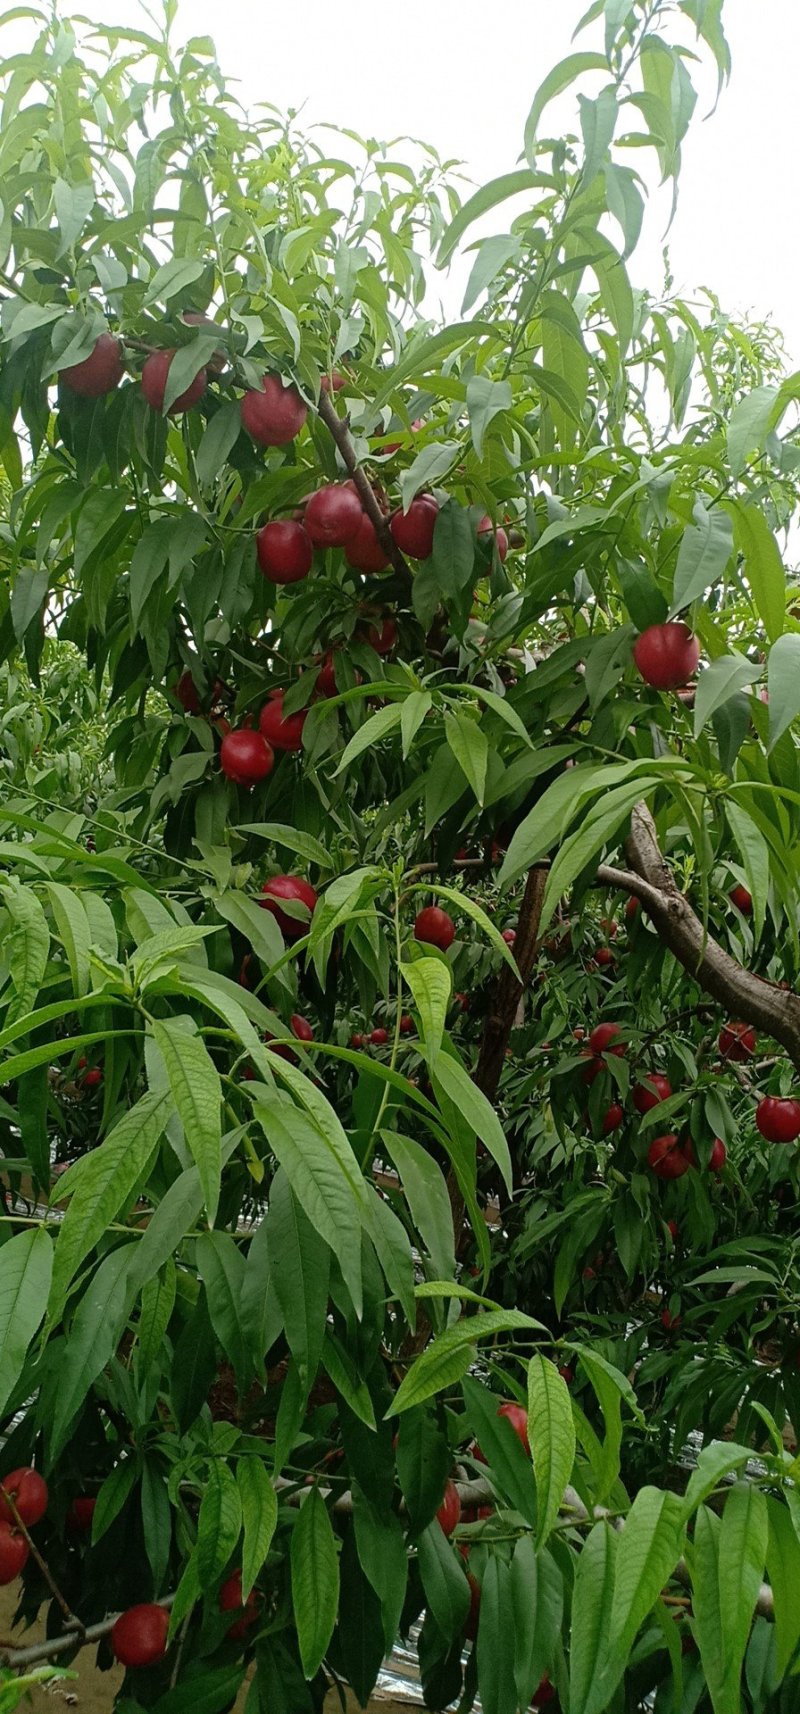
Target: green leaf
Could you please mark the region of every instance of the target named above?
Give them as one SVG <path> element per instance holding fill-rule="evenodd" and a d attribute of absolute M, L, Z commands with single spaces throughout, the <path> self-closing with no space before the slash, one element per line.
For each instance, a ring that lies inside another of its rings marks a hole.
<path fill-rule="evenodd" d="M 773 425 L 774 410 L 778 397 L 778 389 L 770 385 L 763 385 L 754 389 L 738 402 L 731 413 L 727 428 L 727 455 L 731 473 L 736 479 L 741 475 L 753 454 L 762 452 L 768 435 Z"/>
<path fill-rule="evenodd" d="M 292 1534 L 290 1553 L 292 1599 L 302 1666 L 307 1679 L 313 1678 L 320 1667 L 333 1633 L 339 1602 L 339 1570 L 335 1540 L 329 1516 L 319 1490 L 315 1487 L 308 1494 L 301 1505 Z"/>
<path fill-rule="evenodd" d="M 488 741 L 485 734 L 477 722 L 465 715 L 447 713 L 445 717 L 445 736 L 456 762 L 461 769 L 479 804 L 483 805 L 489 752 Z"/>
<path fill-rule="evenodd" d="M 444 960 L 430 957 L 409 959 L 401 968 L 403 980 L 411 991 L 414 1004 L 419 1014 L 426 1054 L 429 1064 L 433 1064 L 441 1047 L 452 986 L 451 970 Z"/>
<path fill-rule="evenodd" d="M 421 690 L 411 692 L 402 705 L 401 721 L 402 754 L 405 761 L 408 756 L 415 736 L 434 703 L 430 693 Z"/>
<path fill-rule="evenodd" d="M 526 158 L 532 163 L 535 143 L 540 119 L 548 103 L 569 87 L 577 78 L 590 71 L 601 71 L 608 75 L 608 65 L 604 56 L 597 53 L 584 51 L 569 55 L 550 71 L 537 90 L 525 124 L 524 143 Z"/>
<path fill-rule="evenodd" d="M 14 992 L 6 1011 L 6 1024 L 10 1025 L 29 1012 L 34 1004 L 44 977 L 50 948 L 50 936 L 44 911 L 35 893 L 20 884 L 15 877 L 6 876 L 0 890 L 11 920 L 2 940 L 4 959 L 9 969 Z"/>
<path fill-rule="evenodd" d="M 576 1443 L 569 1391 L 556 1366 L 540 1354 L 534 1354 L 528 1365 L 528 1432 L 536 1483 L 538 1514 L 537 1543 L 541 1549 L 556 1521 L 575 1459 Z"/>
<path fill-rule="evenodd" d="M 201 332 L 186 345 L 177 350 L 170 363 L 165 382 L 162 413 L 166 415 L 179 397 L 186 391 L 218 348 L 218 335 Z M 194 531 L 200 539 L 205 532 L 201 521 L 189 514 L 184 522 Z M 177 575 L 177 568 L 170 553 L 170 567 L 171 579 Z M 184 559 L 189 559 L 192 555 L 187 552 Z"/>
<path fill-rule="evenodd" d="M 138 1345 L 141 1362 L 146 1368 L 160 1360 L 163 1341 L 175 1303 L 177 1280 L 177 1271 L 171 1255 L 156 1275 L 147 1281 L 141 1294 L 139 1320 L 137 1330 Z M 129 1259 L 128 1283 L 130 1288 L 133 1272 L 140 1260 L 139 1246 Z"/>
<path fill-rule="evenodd" d="M 187 1017 L 171 1017 L 163 1020 L 154 1019 L 149 1028 L 164 1062 L 173 1099 L 183 1127 L 185 1140 L 197 1166 L 203 1188 L 209 1223 L 213 1225 L 218 1205 L 221 1174 L 221 1107 L 222 1093 L 219 1075 L 200 1036 L 195 1033 L 192 1021 Z"/>
<path fill-rule="evenodd" d="M 95 190 L 92 181 L 71 185 L 59 177 L 54 181 L 53 194 L 56 217 L 61 236 L 58 255 L 63 256 L 73 248 L 91 213 L 95 203 Z"/>
<path fill-rule="evenodd" d="M 720 1714 L 724 1700 L 731 1709 L 738 1705 L 743 1661 L 765 1566 L 768 1536 L 768 1517 L 766 1496 L 752 1481 L 740 1480 L 729 1492 L 723 1512 L 719 1540 L 719 1597 L 725 1667 L 723 1696 L 716 1714 Z"/>
<path fill-rule="evenodd" d="M 472 585 L 474 575 L 477 539 L 469 510 L 450 498 L 439 509 L 435 522 L 432 554 L 428 563 L 433 574 L 436 588 L 447 603 L 456 603 Z"/>
<path fill-rule="evenodd" d="M 209 1462 L 208 1472 L 199 1510 L 196 1551 L 197 1565 L 201 1590 L 205 1592 L 211 1590 L 227 1563 L 238 1541 L 242 1526 L 242 1500 L 233 1472 L 220 1457 Z"/>
<path fill-rule="evenodd" d="M 785 1673 L 800 1642 L 800 1544 L 788 1508 L 774 1496 L 767 1494 L 769 1533 L 766 1555 L 766 1566 L 773 1594 L 774 1618 L 777 1646 L 777 1671 L 780 1678 Z"/>
<path fill-rule="evenodd" d="M 591 1530 L 578 1557 L 572 1604 L 570 1662 L 570 1714 L 600 1714 L 607 1706 L 608 1675 L 610 1662 L 610 1626 L 615 1577 L 615 1561 L 619 1538 L 606 1522 L 599 1522 Z"/>
<path fill-rule="evenodd" d="M 461 1378 L 474 1359 L 474 1347 L 482 1339 L 506 1331 L 542 1331 L 541 1324 L 522 1312 L 514 1310 L 497 1310 L 468 1316 L 435 1337 L 410 1367 L 399 1388 L 387 1416 L 399 1414 L 422 1402 Z"/>
<path fill-rule="evenodd" d="M 466 393 L 467 410 L 469 416 L 472 441 L 478 459 L 483 457 L 484 438 L 490 424 L 495 417 L 511 409 L 513 401 L 512 389 L 509 381 L 493 381 L 485 375 L 475 375 L 468 379 Z"/>
<path fill-rule="evenodd" d="M 195 462 L 198 479 L 205 487 L 212 483 L 227 459 L 238 438 L 241 428 L 241 408 L 237 398 L 219 408 L 209 422 L 196 453 Z"/>
<path fill-rule="evenodd" d="M 616 1675 L 620 1677 L 638 1631 L 673 1572 L 682 1552 L 684 1535 L 681 1496 L 646 1486 L 639 1490 L 621 1532 L 616 1555 L 616 1573 L 610 1624 L 610 1649 L 615 1662 Z"/>
<path fill-rule="evenodd" d="M 596 99 L 591 99 L 579 94 L 578 98 L 581 128 L 584 146 L 584 160 L 582 170 L 582 186 L 584 190 L 590 185 L 607 160 L 618 117 L 617 92 L 615 84 L 608 84 L 600 93 Z"/>
<path fill-rule="evenodd" d="M 686 527 L 679 548 L 673 587 L 673 600 L 669 616 L 673 618 L 692 602 L 705 594 L 724 573 L 733 552 L 733 531 L 730 517 L 720 509 L 707 510 L 702 501 L 696 500 L 693 512 L 695 523 Z"/>
<path fill-rule="evenodd" d="M 510 1569 L 511 1575 L 510 1592 L 513 1617 L 514 1653 L 514 1673 L 519 1706 L 525 1709 L 529 1707 L 533 1693 L 551 1667 L 561 1640 L 563 1605 L 563 1580 L 557 1564 L 547 1551 L 536 1555 L 530 1536 L 520 1536 L 515 1545 Z"/>
<path fill-rule="evenodd" d="M 49 1322 L 54 1322 L 60 1314 L 73 1276 L 130 1196 L 149 1166 L 172 1109 L 171 1097 L 163 1092 L 150 1092 L 129 1108 L 100 1145 L 74 1163 L 58 1184 L 59 1200 L 72 1197 L 57 1237 L 48 1312 Z"/>
<path fill-rule="evenodd" d="M 240 824 L 238 831 L 260 837 L 293 851 L 311 863 L 315 863 L 324 870 L 332 868 L 332 856 L 320 842 L 310 834 L 300 829 L 273 822 L 261 822 L 253 824 Z"/>
<path fill-rule="evenodd" d="M 263 1460 L 257 1456 L 249 1455 L 238 1460 L 236 1471 L 244 1528 L 242 1563 L 242 1594 L 246 1600 L 265 1561 L 271 1545 L 277 1523 L 278 1507 L 276 1492 Z"/>
<path fill-rule="evenodd" d="M 537 1522 L 537 1499 L 532 1463 L 512 1425 L 499 1412 L 501 1401 L 487 1386 L 469 1375 L 460 1382 L 466 1409 L 466 1420 L 490 1466 L 492 1483 L 500 1501 L 512 1507 L 531 1526 Z"/>
<path fill-rule="evenodd" d="M 411 465 L 402 474 L 400 480 L 400 491 L 403 510 L 407 511 L 413 499 L 418 492 L 439 482 L 448 474 L 456 460 L 463 453 L 461 443 L 457 441 L 435 441 L 423 447 L 413 460 Z"/>
<path fill-rule="evenodd" d="M 462 206 L 446 230 L 440 244 L 436 262 L 438 268 L 444 267 L 449 261 L 469 226 L 502 202 L 526 192 L 553 183 L 542 174 L 523 168 L 500 176 L 481 187 Z M 466 336 L 469 332 L 471 323 L 465 323 L 460 331 Z"/>
<path fill-rule="evenodd" d="M 319 1365 L 326 1328 L 331 1251 L 319 1239 L 298 1198 L 293 1194 L 285 1171 L 278 1171 L 272 1183 L 266 1221 L 266 1241 L 270 1262 L 270 1276 L 284 1319 L 287 1340 L 304 1386 L 310 1388 Z"/>
<path fill-rule="evenodd" d="M 476 254 L 467 284 L 461 309 L 462 315 L 467 313 L 477 300 L 483 291 L 489 287 L 509 262 L 517 260 L 522 248 L 519 238 L 509 233 L 486 238 L 473 246 Z"/>
<path fill-rule="evenodd" d="M 328 1331 L 325 1336 L 322 1349 L 322 1363 L 336 1389 L 355 1416 L 371 1430 L 376 1430 L 374 1407 L 366 1381 L 359 1377 L 355 1363 L 333 1332 Z"/>
<path fill-rule="evenodd" d="M 395 1644 L 408 1581 L 409 1563 L 407 1547 L 400 1519 L 393 1513 L 379 1511 L 353 1481 L 353 1522 L 358 1555 L 365 1574 L 381 1601 L 385 1652 L 391 1652 Z M 435 1493 L 434 1506 L 438 1505 L 444 1484 L 444 1476 Z M 414 1420 L 411 1414 L 402 1420 L 401 1433 Z M 401 1440 L 398 1440 L 398 1474 L 400 1474 Z M 409 1506 L 409 1511 L 413 1522 L 414 1511 Z"/>
<path fill-rule="evenodd" d="M 725 813 L 743 861 L 748 886 L 753 902 L 753 917 L 755 934 L 758 939 L 763 928 L 768 898 L 770 868 L 769 849 L 760 828 L 747 812 L 739 805 L 726 799 Z"/>
<path fill-rule="evenodd" d="M 74 1417 L 82 1405 L 90 1388 L 116 1350 L 128 1317 L 129 1297 L 129 1270 L 133 1252 L 132 1246 L 125 1243 L 106 1257 L 81 1296 L 64 1349 L 62 1379 L 56 1397 L 54 1416 L 50 1430 L 50 1457 L 57 1460 L 67 1441 Z"/>
<path fill-rule="evenodd" d="M 21 568 L 16 575 L 11 591 L 9 608 L 16 642 L 22 642 L 31 624 L 40 613 L 48 591 L 50 574 L 48 569 L 37 569 Z"/>
<path fill-rule="evenodd" d="M 751 588 L 756 609 L 764 625 L 769 640 L 774 643 L 784 630 L 786 597 L 786 573 L 776 538 L 762 510 L 755 504 L 736 501 L 727 503 L 732 511 L 736 546 L 744 558 L 746 575 Z"/>
<path fill-rule="evenodd" d="M 278 1159 L 305 1214 L 318 1234 L 337 1256 L 357 1312 L 361 1309 L 360 1231 L 366 1212 L 366 1189 L 354 1155 L 346 1139 L 334 1129 L 326 1130 L 316 1124 L 310 1116 L 280 1099 L 267 1103 L 259 1096 L 254 1111 L 270 1147 Z M 281 1060 L 280 1076 L 290 1068 Z"/>
<path fill-rule="evenodd" d="M 692 1581 L 692 1606 L 695 1632 L 702 1664 L 715 1714 L 740 1714 L 741 1699 L 738 1687 L 734 1704 L 728 1699 L 725 1684 L 726 1667 L 723 1616 L 721 1611 L 719 1554 L 721 1525 L 715 1515 L 704 1505 L 697 1511 L 691 1561 Z"/>
<path fill-rule="evenodd" d="M 509 1645 L 509 1618 L 511 1611 L 511 1572 L 505 1562 L 494 1554 L 487 1562 L 482 1580 L 476 1649 L 477 1655 L 478 1683 L 481 1705 L 486 1714 L 505 1714 L 516 1707 L 516 1691 L 514 1675 L 514 1650 Z"/>
<path fill-rule="evenodd" d="M 68 957 L 75 994 L 80 997 L 87 993 L 90 983 L 90 967 L 92 947 L 92 933 L 81 897 L 73 889 L 51 880 L 47 885 L 59 934 Z"/>
<path fill-rule="evenodd" d="M 463 1570 L 437 1519 L 434 1519 L 419 1536 L 417 1545 L 419 1569 L 427 1603 L 439 1630 L 447 1641 L 453 1641 L 463 1630 L 470 1604 L 470 1590 Z"/>
<path fill-rule="evenodd" d="M 153 276 L 143 300 L 143 308 L 158 301 L 164 303 L 198 280 L 204 272 L 206 264 L 204 260 L 185 257 L 174 257 L 158 268 Z"/>
<path fill-rule="evenodd" d="M 196 1244 L 197 1269 L 206 1289 L 210 1319 L 218 1341 L 233 1367 L 239 1392 L 243 1393 L 252 1373 L 250 1346 L 242 1313 L 242 1296 L 245 1272 L 245 1262 L 238 1245 L 228 1233 L 210 1232 L 199 1235 Z"/>
<path fill-rule="evenodd" d="M 35 1227 L 10 1238 L 0 1249 L 0 1412 L 2 1412 L 20 1377 L 29 1348 L 43 1319 L 52 1277 L 53 1245 L 49 1233 L 42 1227 Z"/>
<path fill-rule="evenodd" d="M 712 714 L 745 686 L 754 682 L 761 674 L 761 667 L 747 660 L 743 655 L 732 653 L 719 657 L 710 663 L 698 676 L 694 709 L 694 728 L 695 738 L 699 736 Z"/>
<path fill-rule="evenodd" d="M 500 1169 L 506 1187 L 511 1193 L 513 1172 L 508 1144 L 501 1124 L 494 1107 L 474 1082 L 461 1063 L 449 1054 L 438 1054 L 434 1064 L 428 1061 L 433 1084 L 436 1091 L 443 1090 L 487 1149 Z"/>
<path fill-rule="evenodd" d="M 346 746 L 335 774 L 340 773 L 365 750 L 372 747 L 401 724 L 402 706 L 395 702 L 389 706 L 377 710 L 354 734 Z"/>
<path fill-rule="evenodd" d="M 616 840 L 632 809 L 649 788 L 657 783 L 655 778 L 639 777 L 609 792 L 586 814 L 578 830 L 565 839 L 551 865 L 545 888 L 540 921 L 540 933 L 545 930 L 562 895 L 567 892 L 583 870 L 612 840 Z"/>
<path fill-rule="evenodd" d="M 800 634 L 788 632 L 777 640 L 770 651 L 768 665 L 769 719 L 769 750 L 773 749 L 780 738 L 800 712 Z"/>
<path fill-rule="evenodd" d="M 414 1229 L 418 1232 L 430 1256 L 437 1276 L 442 1279 L 453 1279 L 455 1270 L 453 1218 L 450 1201 L 444 1176 L 426 1148 L 410 1138 L 384 1128 L 380 1134 L 397 1169 L 409 1208 Z"/>

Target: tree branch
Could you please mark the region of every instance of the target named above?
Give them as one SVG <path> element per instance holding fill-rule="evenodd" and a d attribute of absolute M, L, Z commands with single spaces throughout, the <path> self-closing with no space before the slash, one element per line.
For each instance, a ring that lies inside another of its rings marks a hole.
<path fill-rule="evenodd" d="M 410 593 L 412 586 L 412 575 L 406 560 L 394 541 L 386 515 L 382 512 L 368 477 L 358 461 L 347 418 L 340 417 L 330 397 L 322 392 L 318 404 L 318 413 L 334 439 L 343 461 L 357 489 L 364 510 L 372 522 L 381 543 L 406 594 Z"/>
<path fill-rule="evenodd" d="M 598 870 L 598 880 L 605 885 L 615 885 L 641 899 L 662 941 L 692 978 L 733 1017 L 763 1030 L 784 1046 L 796 1068 L 800 1072 L 800 997 L 744 968 L 713 939 L 680 890 L 659 848 L 654 820 L 645 802 L 633 809 L 630 833 L 626 842 L 626 855 L 633 874 L 604 867 Z"/>

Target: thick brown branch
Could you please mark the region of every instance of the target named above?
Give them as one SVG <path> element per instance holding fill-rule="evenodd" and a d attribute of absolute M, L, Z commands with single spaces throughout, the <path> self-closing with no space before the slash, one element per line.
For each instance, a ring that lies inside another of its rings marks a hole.
<path fill-rule="evenodd" d="M 379 539 L 406 593 L 410 592 L 412 585 L 412 576 L 406 560 L 394 541 L 386 515 L 382 512 L 366 472 L 359 464 L 347 419 L 340 417 L 330 397 L 322 392 L 318 404 L 318 413 L 334 439 L 343 461 L 357 489 L 364 509 L 374 526 Z"/>
<path fill-rule="evenodd" d="M 760 1028 L 781 1043 L 800 1072 L 800 997 L 745 969 L 713 939 L 678 888 L 659 848 L 654 821 L 646 804 L 640 803 L 633 810 L 630 833 L 626 843 L 626 855 L 633 877 L 612 869 L 600 869 L 598 877 L 604 884 L 617 885 L 641 898 L 660 937 L 690 976 L 726 1010 L 728 1016 Z"/>

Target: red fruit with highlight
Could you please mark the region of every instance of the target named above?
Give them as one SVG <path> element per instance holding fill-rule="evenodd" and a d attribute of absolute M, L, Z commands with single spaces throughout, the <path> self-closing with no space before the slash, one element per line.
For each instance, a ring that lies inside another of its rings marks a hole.
<path fill-rule="evenodd" d="M 627 1049 L 627 1044 L 622 1038 L 620 1026 L 615 1023 L 607 1022 L 596 1026 L 589 1035 L 588 1046 L 594 1054 L 609 1053 L 617 1057 L 624 1057 Z"/>
<path fill-rule="evenodd" d="M 421 496 L 411 502 L 407 512 L 398 511 L 393 514 L 389 524 L 396 544 L 406 556 L 418 559 L 427 559 L 432 552 L 434 531 L 439 508 L 433 496 Z"/>
<path fill-rule="evenodd" d="M 449 1480 L 446 1484 L 442 1503 L 436 1513 L 436 1517 L 445 1536 L 450 1538 L 459 1524 L 461 1517 L 461 1500 L 457 1489 L 453 1481 Z"/>
<path fill-rule="evenodd" d="M 388 1030 L 383 1027 L 377 1027 L 371 1033 L 369 1037 L 370 1042 L 374 1045 L 384 1045 L 388 1042 L 389 1036 Z"/>
<path fill-rule="evenodd" d="M 19 1518 L 26 1527 L 31 1527 L 40 1521 L 47 1509 L 49 1497 L 47 1485 L 43 1477 L 32 1467 L 19 1467 L 3 1477 L 0 1489 L 0 1518 L 12 1524 L 16 1521 L 5 1496 L 10 1495 L 15 1505 Z"/>
<path fill-rule="evenodd" d="M 757 1039 L 753 1027 L 741 1022 L 730 1022 L 722 1028 L 718 1038 L 718 1049 L 723 1058 L 739 1063 L 747 1061 L 754 1053 Z"/>
<path fill-rule="evenodd" d="M 245 1602 L 243 1595 L 241 1570 L 236 1570 L 221 1585 L 217 1604 L 221 1613 L 244 1609 L 241 1616 L 228 1628 L 227 1635 L 231 1640 L 239 1641 L 246 1637 L 248 1632 L 257 1621 L 260 1604 L 256 1591 L 251 1589 Z"/>
<path fill-rule="evenodd" d="M 649 627 L 638 638 L 633 651 L 634 661 L 643 680 L 652 687 L 664 691 L 686 687 L 696 672 L 700 657 L 699 641 L 683 621 L 673 621 Z"/>
<path fill-rule="evenodd" d="M 165 1656 L 169 1623 L 169 1612 L 167 1608 L 153 1603 L 144 1603 L 129 1608 L 118 1617 L 111 1631 L 111 1644 L 117 1660 L 126 1667 L 143 1667 L 153 1664 Z"/>
<path fill-rule="evenodd" d="M 595 953 L 595 961 L 599 967 L 610 967 L 614 965 L 615 961 L 613 950 L 606 946 L 600 946 Z"/>
<path fill-rule="evenodd" d="M 380 630 L 374 625 L 369 628 L 365 639 L 377 654 L 384 656 L 390 653 L 397 641 L 398 635 L 397 625 L 393 619 L 387 619 L 382 622 Z"/>
<path fill-rule="evenodd" d="M 321 548 L 332 547 L 342 547 L 358 534 L 364 513 L 360 498 L 352 484 L 328 484 L 314 493 L 306 501 L 304 523 L 306 531 L 314 545 Z"/>
<path fill-rule="evenodd" d="M 357 532 L 349 538 L 345 546 L 345 556 L 348 563 L 352 568 L 366 574 L 378 573 L 386 570 L 391 562 L 379 539 L 373 522 L 364 511 Z"/>
<path fill-rule="evenodd" d="M 480 521 L 477 527 L 478 539 L 494 537 L 501 562 L 505 561 L 508 552 L 509 540 L 507 533 L 500 525 L 496 529 L 487 513 Z"/>
<path fill-rule="evenodd" d="M 800 1136 L 800 1101 L 793 1098 L 782 1098 L 767 1096 L 760 1101 L 756 1110 L 756 1126 L 765 1140 L 776 1143 L 791 1143 Z"/>
<path fill-rule="evenodd" d="M 400 1018 L 399 1027 L 401 1035 L 408 1035 L 413 1033 L 414 1027 L 414 1021 L 412 1016 L 404 1013 Z"/>
<path fill-rule="evenodd" d="M 449 915 L 438 906 L 429 906 L 420 911 L 415 919 L 414 930 L 414 937 L 417 941 L 436 946 L 441 952 L 446 952 L 453 942 L 456 934 L 455 925 Z"/>
<path fill-rule="evenodd" d="M 497 1415 L 506 1418 L 517 1435 L 527 1455 L 530 1455 L 530 1449 L 528 1433 L 527 1411 L 524 1406 L 515 1401 L 506 1401 L 498 1408 Z"/>
<path fill-rule="evenodd" d="M 81 397 L 95 399 L 113 392 L 119 384 L 125 372 L 119 340 L 109 332 L 105 332 L 98 337 L 91 354 L 81 362 L 61 370 L 60 377 L 69 390 Z"/>
<path fill-rule="evenodd" d="M 261 733 L 247 728 L 239 728 L 226 734 L 222 742 L 220 752 L 220 763 L 223 773 L 234 783 L 247 787 L 253 787 L 269 775 L 274 765 L 273 751 Z"/>
<path fill-rule="evenodd" d="M 247 391 L 241 401 L 241 418 L 244 427 L 259 445 L 274 446 L 287 444 L 300 432 L 307 418 L 308 409 L 294 385 L 284 386 L 281 376 L 269 374 L 264 377 L 261 389 Z"/>
<path fill-rule="evenodd" d="M 618 1103 L 613 1103 L 607 1110 L 602 1119 L 602 1134 L 606 1135 L 616 1129 L 622 1124 L 624 1116 L 622 1106 Z"/>
<path fill-rule="evenodd" d="M 668 1079 L 660 1072 L 649 1073 L 644 1083 L 634 1088 L 633 1095 L 633 1102 L 636 1109 L 641 1115 L 646 1113 L 671 1096 L 673 1092 Z"/>
<path fill-rule="evenodd" d="M 87 1069 L 80 1079 L 80 1082 L 83 1087 L 90 1089 L 98 1087 L 102 1083 L 103 1077 L 102 1071 L 98 1066 Z"/>
<path fill-rule="evenodd" d="M 259 718 L 259 730 L 262 736 L 273 749 L 284 752 L 301 751 L 303 741 L 303 730 L 307 711 L 303 709 L 287 716 L 283 714 L 284 691 L 276 691 L 271 694 L 266 704 L 262 707 Z"/>
<path fill-rule="evenodd" d="M 317 902 L 317 892 L 304 878 L 290 875 L 277 875 L 262 885 L 260 905 L 274 916 L 286 940 L 293 942 L 309 933 L 310 921 Z M 281 908 L 283 903 L 297 904 L 306 908 L 299 915 L 293 916 Z"/>
<path fill-rule="evenodd" d="M 513 947 L 516 940 L 516 930 L 512 928 L 508 928 L 504 930 L 503 929 L 501 937 L 509 947 Z"/>
<path fill-rule="evenodd" d="M 89 1496 L 76 1496 L 71 1503 L 66 1519 L 67 1529 L 74 1534 L 91 1534 L 94 1513 L 97 1502 L 95 1497 Z"/>
<path fill-rule="evenodd" d="M 663 1180 L 672 1180 L 680 1178 L 688 1171 L 691 1163 L 676 1134 L 668 1134 L 654 1139 L 649 1146 L 647 1156 L 648 1163 L 655 1176 Z"/>
<path fill-rule="evenodd" d="M 157 351 L 148 356 L 143 367 L 141 379 L 141 390 L 148 404 L 155 411 L 163 413 L 165 392 L 170 365 L 177 354 L 175 349 Z M 197 404 L 205 391 L 207 379 L 206 370 L 202 368 L 187 387 L 171 404 L 167 414 L 171 416 L 184 412 Z"/>
<path fill-rule="evenodd" d="M 344 389 L 346 382 L 346 377 L 335 369 L 331 374 L 323 373 L 320 379 L 320 386 L 321 392 L 328 394 L 331 392 L 337 393 Z"/>
<path fill-rule="evenodd" d="M 28 1544 L 22 1535 L 6 1522 L 0 1521 L 0 1585 L 10 1584 L 19 1576 L 27 1560 L 29 1553 Z"/>
<path fill-rule="evenodd" d="M 313 548 L 312 543 L 302 524 L 292 519 L 278 519 L 267 522 L 257 533 L 256 540 L 258 563 L 264 577 L 278 585 L 288 585 L 305 579 L 311 570 L 313 559 Z"/>
<path fill-rule="evenodd" d="M 729 897 L 731 901 L 743 915 L 748 916 L 752 915 L 753 909 L 753 900 L 749 891 L 744 885 L 736 885 L 730 892 Z"/>

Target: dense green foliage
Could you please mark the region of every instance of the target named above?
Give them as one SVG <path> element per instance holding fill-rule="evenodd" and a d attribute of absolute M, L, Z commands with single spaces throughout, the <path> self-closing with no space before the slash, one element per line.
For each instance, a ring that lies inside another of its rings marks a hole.
<path fill-rule="evenodd" d="M 51 1490 L 22 1579 L 21 1611 L 102 1624 L 120 1609 L 172 1597 L 167 1655 L 128 1672 L 121 1707 L 226 1710 L 255 1660 L 247 1710 L 316 1710 L 336 1677 L 367 1702 L 385 1653 L 417 1623 L 426 1702 L 510 1714 L 555 1692 L 566 1714 L 731 1714 L 791 1714 L 800 1664 L 800 1527 L 792 1424 L 800 1422 L 796 1148 L 768 1141 L 754 1123 L 757 1098 L 790 1095 L 797 1049 L 800 597 L 778 547 L 797 503 L 800 377 L 787 375 L 774 329 L 733 323 L 717 301 L 634 291 L 626 268 L 646 211 L 642 159 L 677 184 L 698 54 L 729 75 L 720 0 L 596 0 L 575 53 L 544 81 L 531 107 L 521 164 L 462 204 L 449 168 L 420 144 L 394 148 L 240 113 L 204 37 L 177 47 L 170 0 L 163 35 L 30 14 L 30 49 L 3 65 L 0 158 L 0 449 L 9 515 L 0 532 L 0 1036 L 3 1215 L 0 1225 L 0 1471 L 35 1463 Z M 700 950 L 688 961 L 625 841 L 645 805 L 671 875 L 726 964 L 715 988 Z M 685 618 L 704 658 L 663 690 L 641 668 L 640 634 Z M 361 546 L 309 544 L 311 494 L 351 473 Z M 431 320 L 427 285 L 465 247 L 473 259 L 459 322 Z M 280 519 L 303 564 L 280 582 L 262 529 Z M 550 137 L 551 99 L 576 94 L 577 132 Z M 307 893 L 275 908 L 263 891 L 288 873 Z M 427 939 L 414 922 L 432 904 L 455 926 Z M 463 1504 L 452 1541 L 441 1501 L 453 1475 Z M 671 1091 L 646 1113 L 640 1091 L 657 1072 Z M 760 1044 L 724 1035 L 741 1019 L 760 1023 Z M 601 1020 L 620 1036 L 586 1047 Z M 690 1476 L 683 1443 L 704 1437 Z"/>

